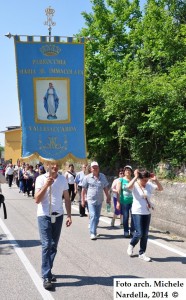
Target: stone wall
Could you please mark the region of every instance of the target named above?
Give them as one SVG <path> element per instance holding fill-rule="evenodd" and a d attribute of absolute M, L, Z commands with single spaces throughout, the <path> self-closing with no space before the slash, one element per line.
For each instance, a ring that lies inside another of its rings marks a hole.
<path fill-rule="evenodd" d="M 186 237 L 186 183 L 170 182 L 164 181 L 160 181 L 164 189 L 162 192 L 155 191 L 155 192 L 151 199 L 152 203 L 155 205 L 155 209 L 152 213 L 151 223 L 151 227 L 153 227 L 159 230 L 166 231 L 181 237 Z M 114 177 L 108 176 L 107 178 L 111 186 L 112 180 L 113 182 Z M 113 210 L 113 202 L 112 204 L 112 212 Z"/>
<path fill-rule="evenodd" d="M 152 201 L 155 205 L 155 209 L 152 213 L 151 226 L 160 230 L 168 231 L 172 234 L 175 234 L 182 237 L 186 237 L 186 183 L 169 182 L 161 181 L 164 189 L 161 193 L 156 191 L 152 198 Z"/>

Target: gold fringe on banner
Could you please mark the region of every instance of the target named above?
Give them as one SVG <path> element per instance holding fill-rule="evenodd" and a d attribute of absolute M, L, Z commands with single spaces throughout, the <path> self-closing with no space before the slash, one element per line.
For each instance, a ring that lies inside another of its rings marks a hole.
<path fill-rule="evenodd" d="M 43 163 L 50 163 L 54 162 L 60 164 L 66 163 L 66 162 L 70 160 L 71 161 L 79 163 L 87 163 L 88 161 L 88 159 L 86 158 L 83 159 L 75 157 L 74 155 L 70 153 L 66 156 L 65 157 L 58 160 L 52 159 L 47 159 L 41 156 L 36 152 L 31 155 L 26 157 L 22 157 L 18 160 L 26 162 L 34 160 L 38 160 Z"/>

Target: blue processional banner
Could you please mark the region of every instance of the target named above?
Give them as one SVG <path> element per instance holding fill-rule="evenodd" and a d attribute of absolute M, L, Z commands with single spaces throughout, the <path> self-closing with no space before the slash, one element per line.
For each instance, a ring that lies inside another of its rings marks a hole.
<path fill-rule="evenodd" d="M 86 159 L 85 113 L 85 90 L 84 67 L 84 57 L 85 47 L 83 39 L 75 43 L 72 38 L 67 38 L 67 41 L 60 42 L 59 37 L 54 37 L 54 42 L 47 42 L 45 37 L 40 37 L 40 41 L 34 41 L 34 37 L 27 37 L 25 41 L 21 41 L 20 36 L 14 36 L 17 69 L 18 91 L 22 130 L 22 158 L 37 156 L 43 159 L 49 160 L 53 159 L 58 160 L 66 160 L 70 158 L 77 160 L 81 160 Z"/>

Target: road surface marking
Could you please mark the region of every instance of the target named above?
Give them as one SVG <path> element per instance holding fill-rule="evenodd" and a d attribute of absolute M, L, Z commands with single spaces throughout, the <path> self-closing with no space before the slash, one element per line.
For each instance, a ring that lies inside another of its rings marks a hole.
<path fill-rule="evenodd" d="M 41 279 L 33 267 L 24 253 L 21 249 L 17 242 L 2 220 L 0 218 L 0 225 L 2 229 L 13 248 L 16 253 L 27 271 L 36 287 L 39 292 L 44 300 L 54 300 L 54 299 L 48 291 L 44 289 L 42 280 Z"/>
<path fill-rule="evenodd" d="M 186 253 L 182 252 L 171 247 L 163 244 L 154 240 L 150 238 L 147 240 L 151 243 L 156 244 L 156 245 L 165 249 L 169 251 L 177 254 L 183 257 L 186 257 Z M 106 217 L 100 217 L 100 221 L 104 222 L 105 223 L 110 225 L 110 219 L 109 219 Z M 73 205 L 72 204 L 73 209 L 77 211 L 79 211 L 79 208 L 78 208 Z"/>

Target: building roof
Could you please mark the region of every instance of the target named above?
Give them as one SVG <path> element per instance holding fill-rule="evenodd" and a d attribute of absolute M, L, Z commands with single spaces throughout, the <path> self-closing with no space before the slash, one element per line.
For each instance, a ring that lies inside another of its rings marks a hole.
<path fill-rule="evenodd" d="M 3 133 L 13 130 L 21 129 L 21 126 L 10 126 L 6 127 L 8 129 L 4 131 L 2 131 L 0 133 Z"/>

